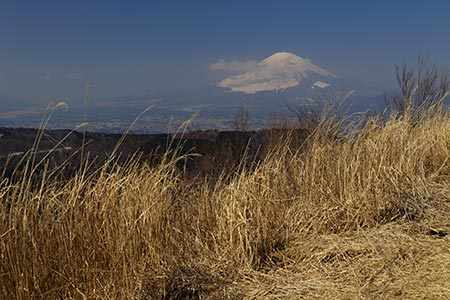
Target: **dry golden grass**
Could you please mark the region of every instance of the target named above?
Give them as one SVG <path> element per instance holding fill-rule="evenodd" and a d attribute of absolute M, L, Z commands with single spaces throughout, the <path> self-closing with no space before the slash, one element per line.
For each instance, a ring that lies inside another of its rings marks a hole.
<path fill-rule="evenodd" d="M 169 152 L 159 165 L 151 167 L 132 159 L 123 166 L 111 160 L 105 167 L 93 172 L 88 165 L 72 178 L 63 182 L 58 172 L 42 171 L 37 181 L 29 172 L 10 180 L 3 179 L 0 184 L 0 296 L 6 299 L 305 299 L 450 299 L 450 242 L 446 233 L 450 232 L 450 116 L 440 113 L 424 117 L 413 123 L 404 118 L 393 118 L 385 123 L 373 117 L 360 129 L 338 134 L 332 120 L 320 124 L 299 152 L 283 144 L 274 148 L 260 165 L 251 170 L 244 168 L 234 174 L 226 174 L 217 180 L 186 181 L 176 165 L 185 158 Z"/>

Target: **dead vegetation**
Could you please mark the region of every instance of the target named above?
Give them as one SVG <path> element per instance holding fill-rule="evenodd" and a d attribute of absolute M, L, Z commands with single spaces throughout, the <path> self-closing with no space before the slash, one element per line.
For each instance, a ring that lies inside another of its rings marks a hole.
<path fill-rule="evenodd" d="M 142 164 L 133 158 L 120 165 L 113 157 L 104 167 L 92 169 L 87 158 L 83 168 L 72 178 L 61 180 L 58 170 L 42 169 L 36 182 L 31 156 L 29 167 L 12 177 L 0 179 L 0 296 L 6 299 L 230 299 L 450 299 L 450 253 L 449 249 L 450 215 L 450 117 L 445 111 L 431 113 L 394 115 L 386 121 L 380 116 L 371 117 L 355 130 L 337 130 L 345 124 L 334 118 L 324 118 L 318 121 L 300 148 L 292 147 L 292 135 L 286 134 L 267 153 L 264 160 L 251 168 L 243 166 L 212 180 L 185 180 L 183 170 L 178 167 L 187 157 L 174 152 L 167 152 L 158 165 Z"/>

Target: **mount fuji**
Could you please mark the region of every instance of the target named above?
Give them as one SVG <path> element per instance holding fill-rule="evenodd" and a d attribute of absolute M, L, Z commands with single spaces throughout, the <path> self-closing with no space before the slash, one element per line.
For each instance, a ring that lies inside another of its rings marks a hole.
<path fill-rule="evenodd" d="M 217 86 L 227 88 L 234 92 L 242 92 L 246 94 L 254 94 L 263 91 L 279 91 L 313 81 L 310 87 L 317 88 L 325 88 L 331 85 L 325 81 L 331 78 L 337 78 L 332 73 L 313 64 L 308 60 L 287 52 L 278 52 L 263 60 L 256 65 L 253 69 L 241 74 L 229 77 L 221 81 Z"/>
<path fill-rule="evenodd" d="M 384 108 L 384 98 L 382 94 L 386 91 L 358 82 L 338 77 L 331 72 L 314 64 L 309 60 L 287 52 L 278 52 L 260 61 L 246 66 L 245 71 L 240 74 L 235 74 L 225 78 L 220 81 L 197 87 L 188 90 L 176 91 L 154 95 L 150 98 L 159 99 L 156 105 L 156 109 L 169 111 L 175 115 L 179 112 L 191 112 L 206 116 L 221 116 L 233 114 L 238 106 L 243 105 L 256 115 L 265 118 L 271 113 L 284 109 L 288 106 L 302 105 L 304 103 L 312 104 L 316 101 L 335 99 L 351 94 L 347 102 L 357 111 L 378 110 Z"/>

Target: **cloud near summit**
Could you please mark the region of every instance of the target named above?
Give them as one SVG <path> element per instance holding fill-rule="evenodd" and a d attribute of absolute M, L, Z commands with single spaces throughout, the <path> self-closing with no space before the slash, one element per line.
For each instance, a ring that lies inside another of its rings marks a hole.
<path fill-rule="evenodd" d="M 256 68 L 257 68 L 258 63 L 256 60 L 240 61 L 233 60 L 229 61 L 227 61 L 223 59 L 219 59 L 218 61 L 209 65 L 210 69 L 215 70 L 220 70 L 232 72 L 243 72 L 250 71 Z"/>

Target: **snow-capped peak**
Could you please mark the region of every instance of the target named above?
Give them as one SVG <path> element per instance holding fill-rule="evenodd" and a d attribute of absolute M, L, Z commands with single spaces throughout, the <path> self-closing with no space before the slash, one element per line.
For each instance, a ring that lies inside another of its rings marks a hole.
<path fill-rule="evenodd" d="M 260 66 L 264 66 L 269 68 L 287 71 L 289 69 L 297 72 L 302 74 L 306 77 L 308 72 L 316 73 L 323 76 L 334 76 L 333 74 L 312 64 L 309 60 L 305 59 L 293 54 L 286 52 L 278 52 L 260 62 L 258 65 Z"/>
<path fill-rule="evenodd" d="M 287 52 L 278 52 L 258 63 L 256 68 L 239 75 L 232 76 L 221 81 L 218 85 L 221 87 L 228 88 L 232 91 L 243 92 L 249 94 L 253 94 L 260 91 L 280 90 L 296 86 L 312 75 L 324 77 L 335 77 L 333 74 L 313 64 L 308 60 Z"/>

